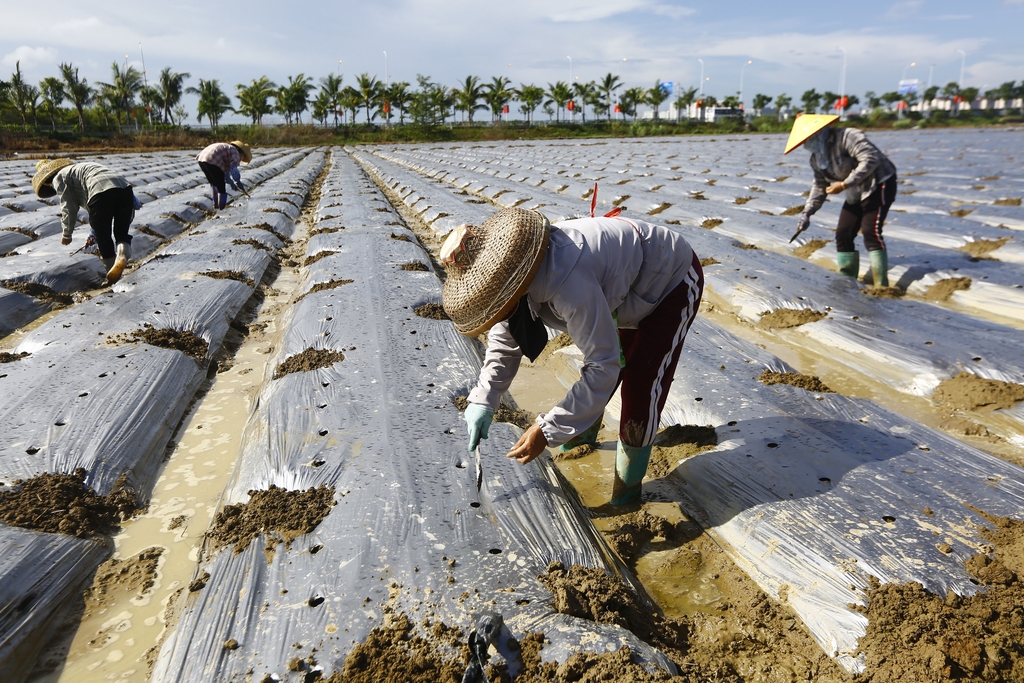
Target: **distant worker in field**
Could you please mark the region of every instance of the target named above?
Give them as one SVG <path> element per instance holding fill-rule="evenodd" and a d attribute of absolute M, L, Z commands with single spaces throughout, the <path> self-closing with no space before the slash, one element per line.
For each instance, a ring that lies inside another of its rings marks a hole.
<path fill-rule="evenodd" d="M 443 306 L 460 333 L 472 337 L 488 331 L 488 343 L 483 367 L 466 409 L 470 452 L 487 436 L 494 412 L 516 375 L 523 355 L 534 361 L 548 342 L 547 327 L 567 332 L 585 356 L 581 376 L 561 402 L 531 425 L 507 455 L 525 465 L 550 446 L 565 449 L 596 442 L 605 406 L 621 382 L 621 416 L 611 503 L 619 506 L 637 501 L 662 413 L 685 337 L 701 303 L 704 281 L 700 260 L 679 233 L 642 221 L 611 217 L 569 219 L 553 225 L 539 212 L 511 208 L 500 211 L 478 226 L 460 226 L 447 237 L 440 254 L 448 276 L 443 288 Z"/>
<path fill-rule="evenodd" d="M 849 128 L 836 129 L 831 125 L 841 117 L 834 115 L 801 115 L 796 118 L 784 154 L 802 145 L 811 152 L 810 164 L 814 174 L 814 181 L 793 239 L 810 225 L 810 216 L 819 210 L 828 195 L 845 194 L 836 232 L 837 259 L 840 273 L 854 277 L 859 275 L 859 253 L 853 243 L 859 230 L 869 253 L 874 286 L 888 286 L 888 267 L 887 252 L 882 236 L 882 230 L 889 208 L 897 195 L 897 178 L 895 165 L 860 130 Z"/>
<path fill-rule="evenodd" d="M 215 209 L 224 209 L 227 200 L 226 183 L 231 185 L 232 189 L 236 191 L 244 191 L 241 181 L 238 167 L 240 163 L 248 164 L 252 158 L 250 145 L 237 140 L 230 143 L 215 143 L 204 148 L 196 158 L 212 188 L 212 198 Z"/>
<path fill-rule="evenodd" d="M 67 158 L 51 160 L 44 159 L 37 163 L 37 170 L 32 182 L 35 193 L 42 199 L 59 195 L 63 235 L 61 243 L 69 246 L 80 207 L 87 207 L 92 236 L 99 250 L 101 260 L 106 270 L 106 282 L 111 285 L 119 280 L 131 257 L 131 236 L 128 231 L 138 205 L 134 195 L 132 185 L 121 175 L 99 164 L 92 162 L 75 163 Z"/>

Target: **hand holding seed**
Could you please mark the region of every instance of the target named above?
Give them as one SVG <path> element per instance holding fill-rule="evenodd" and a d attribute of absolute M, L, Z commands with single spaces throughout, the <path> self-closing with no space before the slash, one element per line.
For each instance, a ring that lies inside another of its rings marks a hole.
<path fill-rule="evenodd" d="M 548 443 L 539 426 L 533 424 L 518 440 L 513 448 L 506 456 L 510 458 L 514 458 L 521 464 L 527 464 L 543 452 L 547 447 Z"/>

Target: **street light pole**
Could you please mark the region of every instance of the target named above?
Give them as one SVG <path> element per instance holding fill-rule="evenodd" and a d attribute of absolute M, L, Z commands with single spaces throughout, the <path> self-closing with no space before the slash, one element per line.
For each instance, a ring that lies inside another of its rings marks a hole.
<path fill-rule="evenodd" d="M 901 80 L 905 80 L 906 78 L 906 73 L 907 69 L 911 68 L 916 66 L 916 62 L 912 62 L 911 64 L 905 67 L 904 68 L 902 73 Z"/>
<path fill-rule="evenodd" d="M 385 74 L 386 82 L 384 94 L 384 104 L 387 108 L 385 112 L 385 117 L 386 125 L 389 126 L 390 122 L 390 104 L 388 101 L 389 79 L 387 54 L 386 50 L 382 50 L 385 61 Z"/>
<path fill-rule="evenodd" d="M 846 49 L 842 47 L 837 47 L 843 53 L 843 59 L 840 77 L 840 89 L 839 112 L 840 120 L 846 121 L 845 93 L 847 61 L 847 53 Z"/>
<path fill-rule="evenodd" d="M 145 86 L 148 90 L 148 79 L 145 64 L 144 58 L 144 54 L 141 42 L 139 42 L 141 60 L 142 60 L 144 83 Z M 152 127 L 152 117 L 150 108 L 147 104 L 147 112 L 150 126 Z"/>
<path fill-rule="evenodd" d="M 703 96 L 704 74 L 704 62 L 702 58 L 698 58 L 698 62 L 699 62 L 701 66 L 700 79 L 700 87 L 699 96 L 701 97 Z"/>
<path fill-rule="evenodd" d="M 747 60 L 741 67 L 740 77 L 740 81 L 739 96 L 741 109 L 743 109 L 743 92 L 744 74 L 744 70 L 746 66 L 752 63 L 752 60 Z"/>
<path fill-rule="evenodd" d="M 569 83 L 571 87 L 571 85 L 573 81 L 573 77 L 572 60 L 571 56 L 567 55 L 566 57 L 569 61 Z"/>
<path fill-rule="evenodd" d="M 964 86 L 964 78 L 965 68 L 966 52 L 960 48 L 955 51 L 960 54 L 962 58 L 961 69 L 960 73 L 959 86 L 960 90 L 963 90 Z"/>

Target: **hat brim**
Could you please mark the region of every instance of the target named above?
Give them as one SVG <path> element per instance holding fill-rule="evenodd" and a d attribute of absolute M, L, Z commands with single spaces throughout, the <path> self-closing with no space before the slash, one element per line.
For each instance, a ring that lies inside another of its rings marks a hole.
<path fill-rule="evenodd" d="M 510 315 L 514 311 L 522 297 L 526 294 L 531 283 L 540 267 L 546 254 L 550 240 L 549 234 L 543 241 L 526 277 L 514 294 L 487 322 L 475 329 L 461 333 L 466 337 L 475 337 L 487 331 Z"/>
<path fill-rule="evenodd" d="M 826 115 L 807 114 L 801 115 L 796 118 L 785 148 L 784 155 L 789 153 L 800 146 L 816 133 L 840 119 L 839 115 Z"/>
<path fill-rule="evenodd" d="M 57 159 L 52 162 L 34 176 L 32 182 L 33 189 L 36 195 L 41 198 L 49 198 L 56 195 L 56 191 L 50 183 L 55 175 L 61 170 L 74 164 L 70 160 L 64 159 Z"/>

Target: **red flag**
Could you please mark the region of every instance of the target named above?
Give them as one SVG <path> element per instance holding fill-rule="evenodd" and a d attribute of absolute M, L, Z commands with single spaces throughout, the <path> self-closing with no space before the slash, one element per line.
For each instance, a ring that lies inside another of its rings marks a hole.
<path fill-rule="evenodd" d="M 503 114 L 508 114 L 509 112 L 509 104 L 508 106 L 507 104 L 503 106 Z"/>
<path fill-rule="evenodd" d="M 621 113 L 621 109 L 619 105 L 617 103 L 614 107 L 614 112 L 617 113 Z"/>
<path fill-rule="evenodd" d="M 571 99 L 569 102 L 568 100 L 566 107 L 569 111 L 573 111 L 575 107 L 574 103 Z"/>

